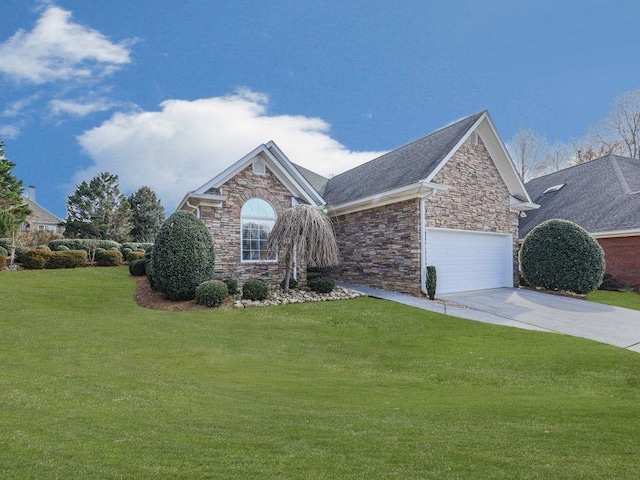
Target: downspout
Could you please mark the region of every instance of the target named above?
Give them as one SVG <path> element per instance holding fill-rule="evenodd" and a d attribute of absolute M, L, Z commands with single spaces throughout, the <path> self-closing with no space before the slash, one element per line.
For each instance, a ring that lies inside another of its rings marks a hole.
<path fill-rule="evenodd" d="M 189 200 L 188 200 L 185 202 L 188 207 L 194 209 L 196 214 L 197 218 L 200 218 L 200 208 L 198 204 L 198 206 L 191 204 Z"/>
<path fill-rule="evenodd" d="M 421 290 L 423 294 L 427 295 L 426 282 L 427 278 L 426 259 L 426 214 L 425 210 L 426 206 L 426 201 L 436 194 L 436 190 L 433 190 L 421 198 L 419 203 L 420 205 L 420 251 L 421 259 L 420 257 L 421 269 Z"/>

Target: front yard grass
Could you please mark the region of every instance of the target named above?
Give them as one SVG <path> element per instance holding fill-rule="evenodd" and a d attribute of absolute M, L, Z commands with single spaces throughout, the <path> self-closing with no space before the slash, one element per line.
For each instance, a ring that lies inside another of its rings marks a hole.
<path fill-rule="evenodd" d="M 369 298 L 353 300 L 250 309 L 161 312 L 142 309 L 133 302 L 135 283 L 124 268 L 91 268 L 76 270 L 0 272 L 0 366 L 0 478 L 79 478 L 362 479 L 450 479 L 489 478 L 636 479 L 640 468 L 640 354 L 574 337 L 481 324 Z"/>
<path fill-rule="evenodd" d="M 621 292 L 615 291 L 595 290 L 588 294 L 587 300 L 594 302 L 631 309 L 640 310 L 640 295 L 634 292 Z"/>

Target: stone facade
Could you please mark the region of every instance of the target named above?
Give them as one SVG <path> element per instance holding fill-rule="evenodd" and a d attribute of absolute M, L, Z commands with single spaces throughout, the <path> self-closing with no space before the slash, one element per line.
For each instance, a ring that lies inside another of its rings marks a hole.
<path fill-rule="evenodd" d="M 241 209 L 245 202 L 252 198 L 261 198 L 269 202 L 279 215 L 292 206 L 292 195 L 288 190 L 267 167 L 264 175 L 253 173 L 252 164 L 219 187 L 219 193 L 227 197 L 221 208 L 201 207 L 201 218 L 207 227 L 213 239 L 215 248 L 215 278 L 220 279 L 231 277 L 242 283 L 250 278 L 261 278 L 271 283 L 279 282 L 284 275 L 284 267 L 275 261 L 246 262 L 241 260 Z"/>
<path fill-rule="evenodd" d="M 343 281 L 415 295 L 421 295 L 420 246 L 420 200 L 415 199 L 335 217 L 334 224 L 343 264 L 327 272 Z M 514 239 L 514 285 L 519 285 L 517 256 L 518 214 L 510 212 L 510 194 L 487 150 L 479 138 L 478 144 L 468 141 L 459 148 L 432 181 L 449 187 L 448 191 L 438 193 L 425 202 L 425 228 L 434 227 L 511 234 Z"/>
<path fill-rule="evenodd" d="M 640 257 L 638 254 L 640 251 L 640 236 L 628 236 L 625 237 L 601 238 L 597 239 L 604 252 L 606 265 L 605 269 L 606 273 L 610 274 L 619 282 L 623 285 L 627 285 L 635 287 L 640 287 Z"/>
<path fill-rule="evenodd" d="M 426 202 L 426 228 L 433 227 L 511 234 L 513 238 L 514 285 L 519 286 L 518 235 L 518 214 L 510 211 L 510 193 L 482 141 L 479 137 L 476 144 L 469 140 L 464 143 L 434 178 L 433 182 L 448 186 L 450 190 L 437 194 Z"/>
<path fill-rule="evenodd" d="M 330 269 L 327 273 L 342 281 L 395 291 L 420 296 L 420 244 L 419 221 L 419 200 L 415 199 L 339 216 L 333 219 L 335 231 L 342 262 L 340 266 Z"/>

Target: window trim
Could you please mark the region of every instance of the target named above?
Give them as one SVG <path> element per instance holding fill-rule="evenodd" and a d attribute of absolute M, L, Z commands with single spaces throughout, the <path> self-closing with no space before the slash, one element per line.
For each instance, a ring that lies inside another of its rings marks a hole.
<path fill-rule="evenodd" d="M 265 221 L 272 222 L 268 233 L 267 234 L 267 239 L 277 219 L 277 211 L 271 202 L 262 197 L 252 197 L 245 201 L 240 211 L 240 259 L 241 263 L 253 264 L 258 263 L 276 263 L 278 260 L 277 253 L 274 258 L 244 259 L 244 228 L 245 222 L 247 223 Z M 259 200 L 263 201 L 272 209 L 274 216 L 273 218 L 254 216 L 245 216 L 242 212 L 246 205 L 252 200 Z M 263 254 L 262 244 L 260 244 L 259 256 Z"/>

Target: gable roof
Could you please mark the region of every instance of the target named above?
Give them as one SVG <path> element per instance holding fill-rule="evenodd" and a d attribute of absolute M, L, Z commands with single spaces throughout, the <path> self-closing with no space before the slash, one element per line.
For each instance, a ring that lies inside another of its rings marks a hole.
<path fill-rule="evenodd" d="M 396 195 L 400 192 L 409 192 L 409 187 L 416 186 L 411 191 L 413 195 L 423 195 L 426 189 L 446 189 L 446 186 L 431 183 L 434 177 L 469 136 L 475 132 L 481 137 L 514 200 L 513 205 L 515 209 L 526 209 L 535 208 L 495 127 L 488 111 L 485 110 L 459 120 L 428 135 L 336 176 L 328 179 L 301 167 L 297 168 L 319 191 L 330 206 L 355 205 L 360 200 L 377 196 Z M 371 206 L 380 204 L 378 199 L 373 203 L 369 202 Z"/>
<path fill-rule="evenodd" d="M 257 162 L 263 162 L 270 170 L 289 190 L 296 198 L 313 205 L 322 205 L 326 203 L 319 193 L 284 154 L 274 142 L 270 141 L 266 144 L 262 144 L 213 178 L 195 190 L 186 194 L 177 209 L 193 209 L 197 211 L 199 205 L 219 205 L 227 198 L 220 195 L 220 187 L 230 179 L 249 166 Z"/>
<path fill-rule="evenodd" d="M 35 224 L 45 224 L 56 225 L 62 221 L 52 213 L 47 210 L 28 197 L 23 197 L 23 202 L 32 210 L 32 215 L 28 217 L 27 222 Z"/>
<path fill-rule="evenodd" d="M 520 237 L 523 238 L 533 228 L 544 221 L 555 218 L 565 219 L 578 224 L 593 234 L 605 236 L 626 231 L 640 230 L 640 160 L 614 155 L 610 155 L 530 180 L 526 186 L 534 202 L 541 205 L 538 210 L 527 213 L 527 217 L 520 220 Z M 562 185 L 559 189 L 550 189 Z"/>

